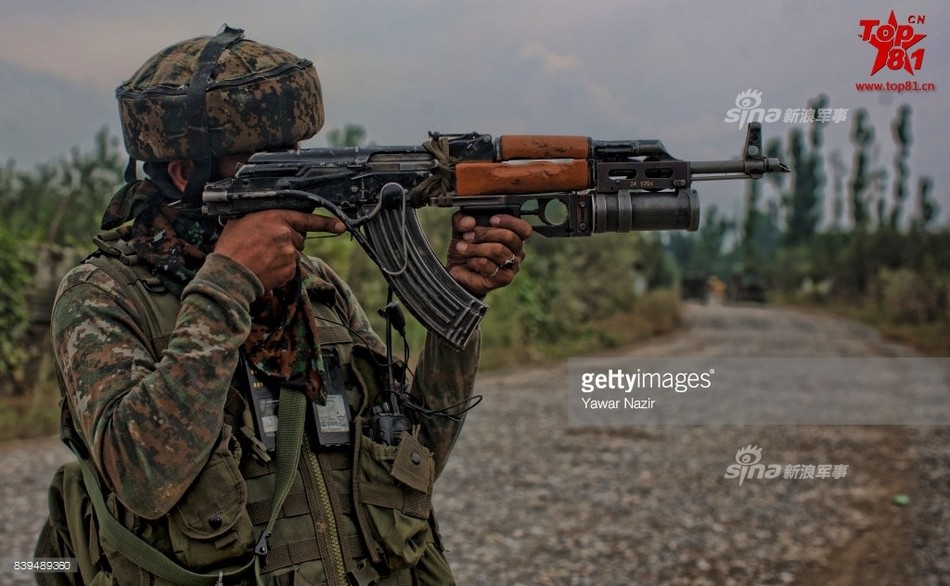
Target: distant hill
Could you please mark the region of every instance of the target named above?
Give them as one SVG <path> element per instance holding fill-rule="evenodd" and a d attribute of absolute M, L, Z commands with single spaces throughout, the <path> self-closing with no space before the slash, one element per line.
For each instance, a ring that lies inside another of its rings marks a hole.
<path fill-rule="evenodd" d="M 111 92 L 97 89 L 91 85 L 80 84 L 52 74 L 29 71 L 0 58 L 0 160 L 1 164 L 13 158 L 18 169 L 28 169 L 37 164 L 68 155 L 70 149 L 75 146 L 85 149 L 92 147 L 94 134 L 107 124 L 114 134 L 118 134 L 117 109 Z"/>

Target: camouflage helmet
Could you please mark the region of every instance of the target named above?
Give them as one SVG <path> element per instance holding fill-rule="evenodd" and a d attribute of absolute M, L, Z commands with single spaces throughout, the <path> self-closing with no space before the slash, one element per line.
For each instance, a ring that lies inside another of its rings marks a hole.
<path fill-rule="evenodd" d="M 313 64 L 288 52 L 243 38 L 243 31 L 225 26 L 216 37 L 203 36 L 177 43 L 152 56 L 131 78 L 116 89 L 125 146 L 131 158 L 147 162 L 162 162 L 177 159 L 200 159 L 291 146 L 316 134 L 324 123 L 323 101 L 320 83 Z"/>

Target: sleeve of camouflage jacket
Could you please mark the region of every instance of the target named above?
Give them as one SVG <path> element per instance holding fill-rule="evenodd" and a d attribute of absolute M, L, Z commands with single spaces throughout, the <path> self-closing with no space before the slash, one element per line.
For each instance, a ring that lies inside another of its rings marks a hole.
<path fill-rule="evenodd" d="M 428 333 L 418 364 L 410 393 L 419 402 L 424 402 L 429 409 L 438 410 L 463 405 L 472 397 L 480 352 L 480 333 L 476 332 L 463 351 L 457 351 L 433 335 Z M 323 262 L 318 259 L 312 259 L 321 277 L 331 284 L 343 298 L 350 327 L 376 352 L 385 355 L 385 345 L 375 332 L 365 312 L 346 283 Z M 436 464 L 436 475 L 440 474 L 461 430 L 464 415 L 458 422 L 444 417 L 418 417 L 417 422 L 421 425 L 424 443 L 433 451 Z"/>
<path fill-rule="evenodd" d="M 136 309 L 104 272 L 86 264 L 74 269 L 61 284 L 51 320 L 54 351 L 77 427 L 91 453 L 96 466 L 124 505 L 140 516 L 157 519 L 171 509 L 203 468 L 221 432 L 227 390 L 237 363 L 238 349 L 250 330 L 249 304 L 264 291 L 256 276 L 226 256 L 211 254 L 192 282 L 185 288 L 175 330 L 159 363 L 149 354 L 147 335 L 135 321 Z"/>
<path fill-rule="evenodd" d="M 476 331 L 463 350 L 458 351 L 431 334 L 427 335 L 424 348 L 417 366 L 411 390 L 412 396 L 424 399 L 426 406 L 432 410 L 449 409 L 456 413 L 468 406 L 468 401 L 473 395 L 480 351 L 480 332 Z M 457 420 L 436 416 L 418 419 L 422 429 L 424 443 L 433 451 L 436 467 L 436 478 L 440 475 L 460 433 L 465 417 L 464 412 Z"/>

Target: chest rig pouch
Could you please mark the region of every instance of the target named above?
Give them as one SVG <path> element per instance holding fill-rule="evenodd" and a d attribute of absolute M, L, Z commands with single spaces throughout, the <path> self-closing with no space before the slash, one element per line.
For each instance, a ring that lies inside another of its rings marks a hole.
<path fill-rule="evenodd" d="M 312 295 L 314 312 L 318 320 L 317 334 L 326 373 L 323 382 L 328 385 L 327 407 L 313 407 L 307 429 L 318 435 L 316 443 L 311 437 L 311 448 L 316 451 L 339 445 L 345 435 L 347 453 L 352 455 L 351 491 L 359 534 L 368 559 L 346 572 L 350 584 L 403 584 L 414 583 L 453 584 L 454 580 L 438 545 L 432 518 L 431 498 L 435 472 L 433 454 L 420 442 L 418 425 L 398 434 L 395 442 L 377 437 L 374 410 L 391 399 L 383 391 L 389 384 L 385 357 L 373 353 L 345 328 L 326 315 L 330 300 L 324 299 L 322 304 Z M 343 386 L 346 401 L 338 400 L 345 408 L 330 405 L 337 385 Z M 349 431 L 344 433 L 345 409 L 353 413 Z"/>

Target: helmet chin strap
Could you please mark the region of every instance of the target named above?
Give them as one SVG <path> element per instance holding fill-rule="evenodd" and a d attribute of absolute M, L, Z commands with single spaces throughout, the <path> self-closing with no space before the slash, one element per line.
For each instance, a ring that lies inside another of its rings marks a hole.
<path fill-rule="evenodd" d="M 211 179 L 214 162 L 214 154 L 211 148 L 208 125 L 206 94 L 215 65 L 223 52 L 227 47 L 243 38 L 244 33 L 243 29 L 232 28 L 225 24 L 216 36 L 212 38 L 199 54 L 195 71 L 191 81 L 185 103 L 185 115 L 188 122 L 187 137 L 189 157 L 195 165 L 184 191 L 185 200 L 200 200 L 205 184 Z"/>
<path fill-rule="evenodd" d="M 132 184 L 138 180 L 137 173 L 137 162 L 135 158 L 130 155 L 126 167 L 124 171 L 124 179 L 127 184 Z"/>

